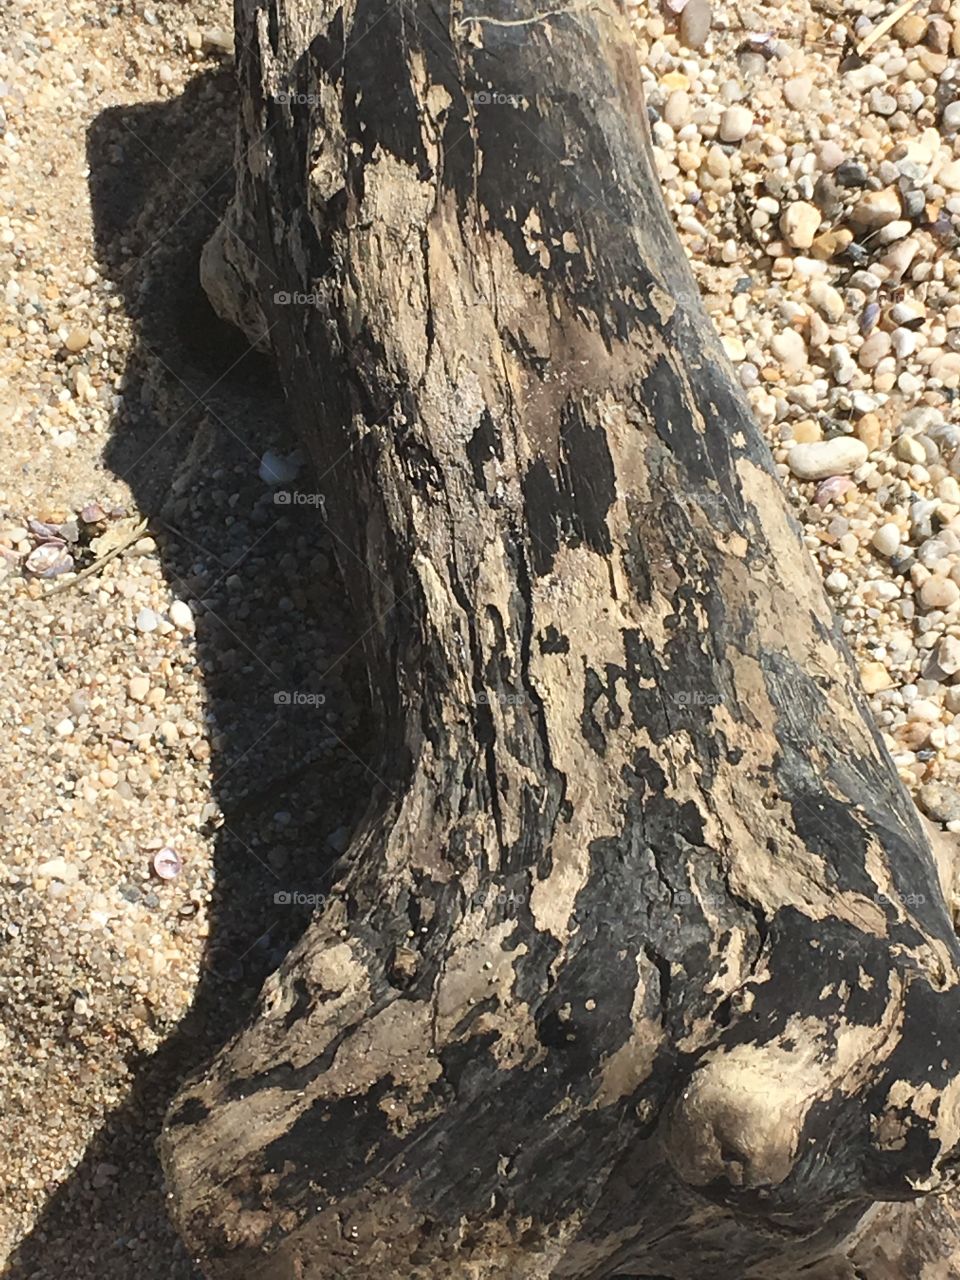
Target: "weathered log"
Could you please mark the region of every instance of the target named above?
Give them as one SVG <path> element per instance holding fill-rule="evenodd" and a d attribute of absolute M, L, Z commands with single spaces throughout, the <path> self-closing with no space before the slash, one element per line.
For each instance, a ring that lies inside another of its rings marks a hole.
<path fill-rule="evenodd" d="M 275 354 L 358 611 L 382 732 L 377 785 L 329 903 L 262 994 L 257 1017 L 175 1101 L 162 1143 L 175 1218 L 210 1276 L 259 1280 L 381 1277 L 781 1277 L 827 1255 L 879 1200 L 911 1200 L 948 1183 L 960 1131 L 960 953 L 918 817 L 870 720 L 853 665 L 779 490 L 769 456 L 710 327 L 661 200 L 647 134 L 636 53 L 607 0 L 537 12 L 526 0 L 473 7 L 427 0 L 238 0 L 240 115 L 236 199 L 203 264 L 211 296 Z"/>

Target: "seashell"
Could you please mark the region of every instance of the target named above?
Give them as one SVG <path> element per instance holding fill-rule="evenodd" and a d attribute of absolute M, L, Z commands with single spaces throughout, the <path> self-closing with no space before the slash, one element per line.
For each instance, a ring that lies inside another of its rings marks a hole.
<path fill-rule="evenodd" d="M 25 570 L 36 577 L 50 578 L 69 572 L 73 572 L 75 568 L 74 562 L 62 542 L 50 542 L 43 543 L 30 552 L 25 561 Z"/>
<path fill-rule="evenodd" d="M 864 336 L 872 330 L 878 321 L 880 313 L 880 307 L 878 303 L 874 302 L 870 302 L 864 307 L 859 324 L 859 332 Z"/>
<path fill-rule="evenodd" d="M 814 497 L 816 504 L 822 508 L 841 499 L 847 492 L 856 487 L 849 477 L 837 475 L 827 478 L 817 486 Z"/>
<path fill-rule="evenodd" d="M 27 526 L 30 532 L 37 538 L 42 541 L 57 540 L 63 542 L 63 537 L 59 526 L 47 523 L 31 517 L 27 519 Z"/>
<path fill-rule="evenodd" d="M 160 879 L 171 880 L 177 877 L 182 869 L 182 861 L 172 848 L 164 847 L 154 855 L 152 863 L 154 872 Z"/>

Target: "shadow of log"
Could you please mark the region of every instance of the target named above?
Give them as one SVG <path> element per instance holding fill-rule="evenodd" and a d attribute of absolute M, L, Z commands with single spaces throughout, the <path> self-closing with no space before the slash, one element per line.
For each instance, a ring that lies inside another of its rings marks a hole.
<path fill-rule="evenodd" d="M 112 1114 L 8 1264 L 7 1276 L 35 1279 L 85 1276 L 128 1280 L 136 1241 L 138 1280 L 193 1277 L 194 1269 L 166 1217 L 161 1173 L 152 1148 L 170 1097 L 187 1074 L 207 1061 L 239 1025 L 262 983 L 303 930 L 367 790 L 363 659 L 318 504 L 279 503 L 257 473 L 265 448 L 285 455 L 294 448 L 273 366 L 213 314 L 198 282 L 198 256 L 232 189 L 234 89 L 230 75 L 204 74 L 175 101 L 105 110 L 88 131 L 90 188 L 100 266 L 135 323 L 138 340 L 128 362 L 105 462 L 130 487 L 156 541 L 171 591 L 192 603 L 197 625 L 196 653 L 203 670 L 213 785 L 208 833 L 214 844 L 215 878 L 203 975 L 188 1015 L 170 1030 L 159 1051 L 133 1065 L 134 1084 L 126 1101 Z M 161 896 L 156 910 L 187 932 L 197 924 L 183 890 Z"/>

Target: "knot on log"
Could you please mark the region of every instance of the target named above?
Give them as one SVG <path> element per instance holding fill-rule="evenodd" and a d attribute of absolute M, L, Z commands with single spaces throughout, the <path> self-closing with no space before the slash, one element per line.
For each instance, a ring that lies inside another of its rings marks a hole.
<path fill-rule="evenodd" d="M 772 1061 L 764 1048 L 744 1047 L 746 1052 L 734 1052 L 719 1058 L 696 1070 L 671 1115 L 667 1148 L 673 1167 L 686 1183 L 696 1188 L 728 1191 L 776 1186 L 788 1177 L 797 1159 L 803 1119 L 814 1098 L 808 1092 L 811 1084 L 820 1083 L 824 1091 L 830 1086 L 825 1072 L 816 1083 L 804 1072 L 792 1070 Z"/>
<path fill-rule="evenodd" d="M 740 1034 L 757 1034 L 758 1039 L 717 1049 L 694 1070 L 666 1120 L 664 1146 L 672 1167 L 686 1185 L 712 1199 L 751 1213 L 804 1215 L 842 1199 L 909 1200 L 951 1182 L 960 1129 L 960 1070 L 952 1037 L 948 1045 L 931 1019 L 931 991 L 922 977 L 914 975 L 900 995 L 897 982 L 875 1027 L 847 1025 L 832 1019 L 794 1018 L 777 1040 L 761 1042 L 757 1026 L 745 1026 Z"/>

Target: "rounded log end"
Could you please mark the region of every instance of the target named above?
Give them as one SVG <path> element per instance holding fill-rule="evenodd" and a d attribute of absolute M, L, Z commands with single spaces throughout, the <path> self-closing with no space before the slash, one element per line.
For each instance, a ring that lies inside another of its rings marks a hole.
<path fill-rule="evenodd" d="M 788 1176 L 796 1160 L 803 1114 L 811 1099 L 809 1079 L 802 1081 L 781 1068 L 772 1071 L 758 1051 L 755 1062 L 740 1053 L 715 1059 L 696 1070 L 670 1116 L 666 1145 L 671 1164 L 684 1182 L 693 1187 L 753 1190 L 779 1184 Z"/>

